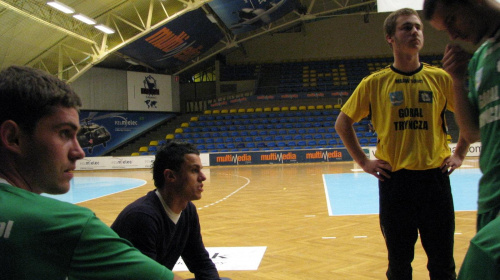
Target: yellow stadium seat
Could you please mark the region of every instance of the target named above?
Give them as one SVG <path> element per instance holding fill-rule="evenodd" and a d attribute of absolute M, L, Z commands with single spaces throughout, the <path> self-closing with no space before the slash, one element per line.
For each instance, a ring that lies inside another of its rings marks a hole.
<path fill-rule="evenodd" d="M 247 108 L 246 111 L 248 113 L 253 113 L 254 112 L 254 108 Z"/>
<path fill-rule="evenodd" d="M 158 145 L 158 141 L 154 140 L 152 140 L 151 142 L 150 140 L 149 146 L 157 146 Z"/>
<path fill-rule="evenodd" d="M 229 112 L 232 113 L 237 113 L 237 109 L 233 108 L 232 110 L 231 108 Z"/>
<path fill-rule="evenodd" d="M 342 105 L 340 104 L 335 104 L 334 107 L 336 109 L 341 109 Z"/>
<path fill-rule="evenodd" d="M 246 110 L 243 108 L 239 108 L 238 111 L 238 113 L 245 113 Z"/>
<path fill-rule="evenodd" d="M 132 154 L 131 152 L 131 156 L 137 156 L 141 155 L 137 152 L 133 152 Z"/>
<path fill-rule="evenodd" d="M 148 152 L 148 147 L 147 146 L 143 146 L 139 148 L 139 152 Z"/>
<path fill-rule="evenodd" d="M 220 112 L 220 110 L 216 109 L 212 111 L 212 114 L 219 114 Z"/>
<path fill-rule="evenodd" d="M 327 104 L 326 106 L 325 104 L 325 109 L 333 109 L 333 106 L 331 104 Z"/>
<path fill-rule="evenodd" d="M 289 107 L 285 106 L 283 106 L 282 108 L 281 106 L 281 111 L 289 111 Z"/>
<path fill-rule="evenodd" d="M 277 112 L 278 112 L 280 111 L 280 107 L 274 107 L 273 106 L 272 111 Z"/>
<path fill-rule="evenodd" d="M 230 111 L 226 109 L 222 109 L 221 112 L 221 114 L 226 114 Z"/>
<path fill-rule="evenodd" d="M 174 134 L 167 134 L 165 138 L 167 140 L 175 139 L 174 138 Z"/>
<path fill-rule="evenodd" d="M 300 105 L 298 109 L 301 110 L 305 110 L 308 108 L 306 106 L 302 105 L 301 106 Z"/>
<path fill-rule="evenodd" d="M 297 106 L 291 106 L 290 109 L 290 111 L 297 111 L 298 110 Z"/>
<path fill-rule="evenodd" d="M 194 116 L 190 118 L 190 121 L 198 121 L 198 117 L 196 116 Z"/>
<path fill-rule="evenodd" d="M 259 108 L 255 108 L 255 112 L 263 112 L 263 108 L 257 107 Z"/>
<path fill-rule="evenodd" d="M 179 133 L 183 133 L 183 129 L 181 128 L 176 128 L 174 132 L 174 133 L 178 134 Z"/>
<path fill-rule="evenodd" d="M 212 111 L 210 110 L 206 110 L 205 109 L 204 114 L 212 114 Z"/>
<path fill-rule="evenodd" d="M 307 108 L 309 110 L 314 110 L 317 108 L 313 105 L 308 105 Z"/>
<path fill-rule="evenodd" d="M 271 112 L 272 110 L 272 108 L 270 107 L 265 107 L 264 110 L 264 112 Z"/>
<path fill-rule="evenodd" d="M 316 108 L 318 110 L 324 110 L 325 109 L 324 105 L 317 105 Z"/>
<path fill-rule="evenodd" d="M 181 126 L 182 128 L 189 127 L 189 123 L 182 123 Z"/>

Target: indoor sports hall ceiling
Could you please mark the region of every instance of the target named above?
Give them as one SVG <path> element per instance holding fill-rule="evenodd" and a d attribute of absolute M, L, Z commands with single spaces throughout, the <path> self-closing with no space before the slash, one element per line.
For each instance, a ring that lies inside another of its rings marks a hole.
<path fill-rule="evenodd" d="M 74 13 L 66 14 L 55 9 L 47 4 L 48 0 L 0 0 L 0 69 L 12 65 L 27 65 L 42 69 L 71 82 L 94 66 L 134 71 L 145 71 L 177 75 L 189 73 L 194 74 L 200 67 L 232 49 L 241 47 L 244 42 L 266 33 L 283 32 L 294 29 L 307 22 L 348 14 L 367 14 L 376 11 L 376 0 L 173 0 L 60 0 L 56 1 L 72 8 Z M 97 22 L 93 25 L 88 25 L 74 18 L 74 14 L 82 14 Z M 111 34 L 107 34 L 97 29 L 96 25 L 104 25 L 115 31 Z"/>

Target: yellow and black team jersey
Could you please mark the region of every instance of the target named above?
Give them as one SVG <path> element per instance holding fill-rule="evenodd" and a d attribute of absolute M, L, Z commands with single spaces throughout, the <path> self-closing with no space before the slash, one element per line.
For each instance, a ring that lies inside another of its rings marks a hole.
<path fill-rule="evenodd" d="M 453 93 L 451 77 L 442 69 L 421 62 L 421 66 L 417 71 L 410 73 L 403 73 L 390 66 L 373 73 L 362 80 L 341 110 L 356 122 L 367 116 L 371 113 L 372 122 L 378 138 L 376 157 L 391 164 L 393 172 L 401 169 L 418 170 L 424 170 L 439 167 L 446 157 L 450 156 L 450 150 L 447 144 L 446 135 L 446 125 L 444 113 L 447 109 L 453 112 Z"/>

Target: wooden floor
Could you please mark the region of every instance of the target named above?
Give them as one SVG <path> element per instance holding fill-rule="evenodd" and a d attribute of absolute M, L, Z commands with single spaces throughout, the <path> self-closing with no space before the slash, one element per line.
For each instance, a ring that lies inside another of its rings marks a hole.
<path fill-rule="evenodd" d="M 284 280 L 299 279 L 316 279 L 329 280 L 346 279 L 361 280 L 384 279 L 387 263 L 387 255 L 385 245 L 379 228 L 378 215 L 336 216 L 328 216 L 327 203 L 321 174 L 346 173 L 357 167 L 354 163 L 337 163 L 270 165 L 230 167 L 208 167 L 203 170 L 208 178 L 204 186 L 203 198 L 195 203 L 199 211 L 205 245 L 211 247 L 268 246 L 258 270 L 254 271 L 221 271 L 219 275 L 237 280 L 280 279 Z M 89 201 L 79 204 L 93 210 L 106 224 L 110 225 L 125 206 L 153 188 L 150 170 L 77 172 L 76 176 L 111 176 L 141 178 L 148 182 L 145 186 Z M 475 212 L 456 212 L 455 263 L 460 267 L 469 243 L 475 232 Z M 426 267 L 426 256 L 419 242 L 417 242 L 414 264 L 414 279 L 429 279 Z M 477 168 L 477 158 L 472 158 L 463 163 Z M 176 274 L 187 278 L 193 276 L 188 272 L 180 272 Z M 367 185 L 366 188 L 377 188 L 376 185 Z"/>

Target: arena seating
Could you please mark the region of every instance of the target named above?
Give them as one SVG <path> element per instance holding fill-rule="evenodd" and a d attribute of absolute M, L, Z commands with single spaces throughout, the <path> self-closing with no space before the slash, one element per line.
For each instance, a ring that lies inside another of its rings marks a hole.
<path fill-rule="evenodd" d="M 250 113 L 245 110 L 229 113 L 229 111 L 214 113 L 208 110 L 181 127 L 176 129 L 174 134 L 167 135 L 165 139 L 173 139 L 193 143 L 202 152 L 257 151 L 303 149 L 339 148 L 344 147 L 342 142 L 335 130 L 334 125 L 340 110 L 331 105 L 321 105 L 313 106 L 309 105 L 303 110 L 291 110 L 286 106 L 285 110 L 281 107 L 274 107 L 270 110 Z M 363 120 L 353 125 L 362 146 L 376 146 L 376 134 L 368 131 L 369 120 Z M 158 146 L 167 140 L 152 140 L 149 147 L 141 147 L 140 153 L 148 152 L 150 154 L 154 154 Z"/>
<path fill-rule="evenodd" d="M 276 75 L 280 78 L 276 91 L 277 94 L 287 93 L 310 92 L 325 92 L 344 91 L 351 92 L 363 78 L 373 72 L 390 65 L 393 61 L 393 56 L 387 57 L 377 57 L 345 59 L 319 60 L 284 62 L 276 64 L 271 63 L 263 64 L 225 65 L 221 67 L 220 77 L 221 81 L 246 80 L 253 80 L 258 79 L 259 75 L 265 76 Z M 437 66 L 441 66 L 441 61 L 441 55 L 433 55 L 421 56 L 421 61 Z M 279 68 L 279 73 L 266 73 L 265 70 L 272 71 Z M 277 67 L 269 67 L 269 65 L 277 65 Z"/>

